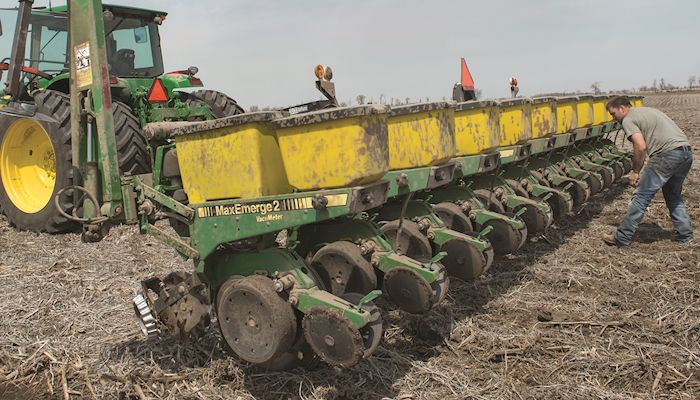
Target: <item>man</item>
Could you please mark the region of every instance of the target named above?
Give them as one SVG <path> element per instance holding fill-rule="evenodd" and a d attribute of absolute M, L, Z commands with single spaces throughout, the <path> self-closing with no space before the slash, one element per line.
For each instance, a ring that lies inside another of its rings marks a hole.
<path fill-rule="evenodd" d="M 692 152 L 687 137 L 675 123 L 664 113 L 653 108 L 645 107 L 632 108 L 629 99 L 617 96 L 610 100 L 606 105 L 607 110 L 615 120 L 620 121 L 627 138 L 633 144 L 633 169 L 629 176 L 629 181 L 632 186 L 636 186 L 628 211 L 614 234 L 603 235 L 603 241 L 609 245 L 624 247 L 629 245 L 647 208 L 657 191 L 661 189 L 671 217 L 677 241 L 686 243 L 694 239 L 690 219 L 681 196 L 683 183 L 691 167 L 692 161 Z M 650 158 L 645 166 L 646 155 Z"/>

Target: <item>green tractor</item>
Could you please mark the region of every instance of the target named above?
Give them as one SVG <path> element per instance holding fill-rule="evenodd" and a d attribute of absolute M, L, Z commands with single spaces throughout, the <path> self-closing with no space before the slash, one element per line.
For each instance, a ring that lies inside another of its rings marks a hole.
<path fill-rule="evenodd" d="M 72 185 L 82 181 L 80 169 L 73 167 L 73 160 L 71 131 L 69 51 L 67 6 L 31 10 L 27 7 L 0 10 L 0 43 L 12 44 L 11 55 L 0 60 L 0 75 L 7 70 L 5 89 L 0 91 L 0 211 L 6 215 L 10 223 L 20 229 L 41 232 L 57 233 L 74 230 L 80 225 L 63 214 L 77 215 L 74 205 L 81 202 L 70 189 L 58 199 L 56 195 Z M 111 96 L 119 168 L 122 173 L 137 175 L 151 172 L 155 153 L 144 136 L 142 128 L 150 122 L 207 120 L 242 113 L 243 109 L 231 98 L 220 92 L 209 90 L 181 91 L 203 86 L 195 66 L 179 71 L 164 73 L 159 28 L 167 16 L 165 12 L 123 6 L 103 5 L 103 16 L 105 27 L 105 43 L 109 67 L 103 73 L 107 79 Z"/>

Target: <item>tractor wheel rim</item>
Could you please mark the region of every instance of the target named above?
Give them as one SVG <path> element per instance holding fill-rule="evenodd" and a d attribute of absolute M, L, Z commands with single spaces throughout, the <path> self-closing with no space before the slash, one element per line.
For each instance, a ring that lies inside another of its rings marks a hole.
<path fill-rule="evenodd" d="M 0 166 L 2 183 L 7 194 L 14 206 L 23 212 L 31 214 L 40 212 L 51 201 L 56 181 L 56 160 L 54 147 L 48 134 L 42 125 L 31 119 L 20 119 L 12 124 L 8 129 L 0 147 Z"/>

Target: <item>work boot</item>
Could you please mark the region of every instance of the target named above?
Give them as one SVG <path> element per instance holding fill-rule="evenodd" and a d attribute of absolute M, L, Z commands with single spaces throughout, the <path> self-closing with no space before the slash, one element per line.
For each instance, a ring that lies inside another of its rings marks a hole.
<path fill-rule="evenodd" d="M 609 246 L 622 247 L 626 247 L 626 246 L 619 243 L 615 237 L 614 234 L 603 234 L 602 237 L 603 242 Z"/>

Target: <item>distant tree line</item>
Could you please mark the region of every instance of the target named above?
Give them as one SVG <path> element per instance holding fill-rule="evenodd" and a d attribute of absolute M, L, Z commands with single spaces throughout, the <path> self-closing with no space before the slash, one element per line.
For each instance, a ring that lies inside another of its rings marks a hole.
<path fill-rule="evenodd" d="M 380 94 L 378 103 L 377 101 L 376 103 L 374 97 L 368 97 L 364 94 L 360 94 L 355 97 L 354 101 L 351 99 L 339 102 L 339 106 L 343 107 L 348 106 L 370 104 L 384 104 L 394 106 L 413 104 L 432 101 L 429 97 L 413 99 L 409 97 L 403 98 L 387 98 L 384 94 Z M 252 105 L 249 109 L 250 112 L 265 111 L 277 110 L 283 107 L 277 107 Z M 482 98 L 482 91 L 477 88 L 476 93 L 477 100 Z M 433 101 L 445 101 L 450 100 L 445 96 L 443 96 L 439 99 L 433 99 Z"/>

